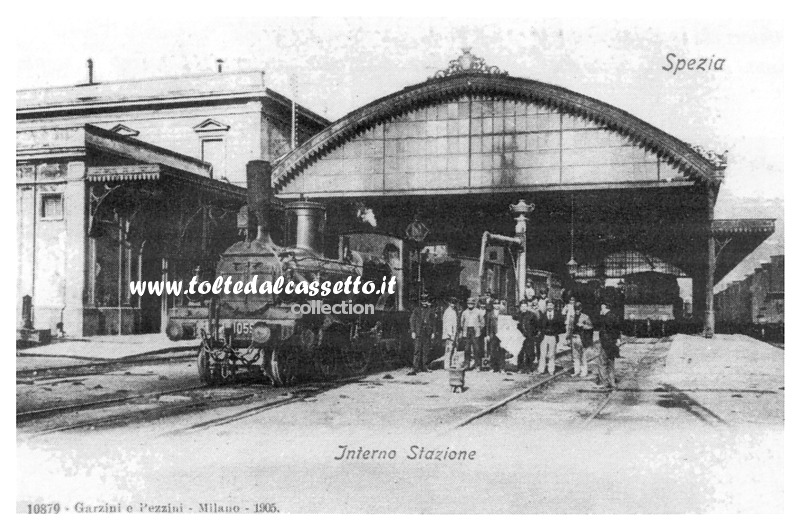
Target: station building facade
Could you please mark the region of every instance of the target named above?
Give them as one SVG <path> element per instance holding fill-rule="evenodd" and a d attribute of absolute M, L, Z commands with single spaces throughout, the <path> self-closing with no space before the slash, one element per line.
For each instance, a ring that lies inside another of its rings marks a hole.
<path fill-rule="evenodd" d="M 263 72 L 236 72 L 105 83 L 90 82 L 75 86 L 17 91 L 17 324 L 77 336 L 160 331 L 166 324 L 165 314 L 175 299 L 130 296 L 129 280 L 183 279 L 199 268 L 212 268 L 220 252 L 237 239 L 237 213 L 246 200 L 246 161 L 256 159 L 273 161 L 329 124 L 327 120 L 266 87 Z M 30 309 L 24 309 L 23 298 L 30 297 Z"/>

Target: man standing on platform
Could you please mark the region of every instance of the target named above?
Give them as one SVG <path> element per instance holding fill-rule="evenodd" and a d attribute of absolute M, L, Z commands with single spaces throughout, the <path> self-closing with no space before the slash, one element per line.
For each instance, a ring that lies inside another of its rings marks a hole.
<path fill-rule="evenodd" d="M 476 357 L 476 365 L 480 366 L 480 353 L 479 344 L 481 335 L 481 331 L 484 326 L 484 322 L 480 312 L 476 307 L 476 298 L 469 298 L 467 302 L 467 309 L 461 314 L 461 324 L 462 336 L 466 339 L 465 354 L 464 353 L 466 369 L 472 369 L 471 361 L 474 354 Z"/>
<path fill-rule="evenodd" d="M 543 316 L 546 311 L 546 306 L 541 312 L 539 309 L 539 303 L 538 299 L 535 299 L 529 303 L 528 310 L 531 313 L 535 330 L 535 334 L 532 343 L 532 359 L 531 370 L 536 369 L 541 355 L 541 345 L 544 337 L 542 331 L 541 324 Z"/>
<path fill-rule="evenodd" d="M 575 313 L 572 324 L 567 328 L 571 330 L 570 342 L 574 368 L 573 376 L 588 377 L 588 366 L 586 356 L 586 349 L 591 347 L 593 340 L 593 325 L 588 315 L 582 312 L 582 303 L 576 302 L 574 307 Z"/>
<path fill-rule="evenodd" d="M 555 361 L 556 349 L 559 335 L 564 331 L 564 322 L 561 316 L 555 314 L 555 307 L 552 301 L 548 301 L 545 312 L 540 321 L 540 327 L 544 335 L 538 367 L 538 373 L 541 374 L 545 372 L 545 365 L 550 374 L 554 374 L 555 370 Z"/>
<path fill-rule="evenodd" d="M 491 300 L 490 296 L 488 294 L 478 298 L 477 306 L 482 322 L 482 326 L 480 334 L 481 340 L 478 341 L 479 347 L 478 357 L 476 361 L 476 367 L 480 369 L 484 369 L 483 362 L 488 356 L 487 353 L 487 343 L 488 335 L 486 330 L 488 306 Z"/>
<path fill-rule="evenodd" d="M 600 350 L 598 358 L 598 376 L 597 385 L 603 385 L 610 389 L 615 389 L 616 385 L 614 365 L 615 360 L 619 355 L 619 345 L 621 336 L 619 319 L 611 309 L 610 304 L 605 301 L 601 303 L 600 317 L 598 324 L 600 343 Z"/>
<path fill-rule="evenodd" d="M 449 299 L 447 307 L 442 316 L 442 339 L 444 342 L 444 370 L 451 368 L 452 358 L 455 348 L 455 342 L 457 338 L 458 319 L 458 315 L 455 309 L 455 303 L 453 299 Z"/>
<path fill-rule="evenodd" d="M 521 349 L 518 356 L 517 363 L 519 373 L 529 373 L 533 367 L 533 361 L 536 337 L 536 321 L 534 313 L 530 309 L 529 302 L 522 300 L 520 303 L 520 312 L 518 316 L 518 328 L 525 338 Z M 533 300 L 531 304 L 536 303 Z"/>
<path fill-rule="evenodd" d="M 416 307 L 412 313 L 410 320 L 411 335 L 414 342 L 414 358 L 412 371 L 407 375 L 415 375 L 419 372 L 427 372 L 427 365 L 430 359 L 431 347 L 435 332 L 435 312 L 430 306 L 430 302 L 427 295 L 423 293 L 420 300 L 420 306 Z"/>
<path fill-rule="evenodd" d="M 505 361 L 500 344 L 500 340 L 497 336 L 500 313 L 501 315 L 499 300 L 493 299 L 490 305 L 490 309 L 487 313 L 486 317 L 487 349 L 489 358 L 490 366 L 493 372 L 500 372 L 504 367 Z"/>

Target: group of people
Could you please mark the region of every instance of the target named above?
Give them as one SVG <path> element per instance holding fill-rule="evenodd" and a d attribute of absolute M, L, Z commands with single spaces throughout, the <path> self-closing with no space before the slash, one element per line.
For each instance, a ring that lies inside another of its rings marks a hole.
<path fill-rule="evenodd" d="M 584 312 L 582 304 L 573 295 L 559 313 L 545 288 L 537 295 L 529 280 L 516 317 L 518 328 L 525 338 L 517 360 L 519 373 L 555 373 L 555 358 L 561 334 L 571 352 L 574 377 L 589 377 L 588 363 L 590 355 L 594 350 L 594 332 L 599 331 L 599 347 L 597 351 L 597 383 L 610 388 L 616 388 L 614 359 L 619 357 L 620 331 L 620 320 L 607 300 L 602 302 L 596 323 Z M 414 356 L 413 367 L 409 375 L 427 371 L 434 342 L 439 336 L 444 346 L 444 368 L 451 368 L 456 350 L 462 341 L 464 354 L 463 367 L 469 369 L 487 367 L 497 373 L 505 368 L 505 353 L 497 336 L 499 316 L 508 312 L 502 301 L 489 297 L 479 301 L 475 298 L 468 298 L 466 308 L 459 314 L 456 300 L 451 298 L 441 316 L 441 323 L 427 296 L 423 294 L 410 319 L 411 336 L 414 342 Z"/>
<path fill-rule="evenodd" d="M 588 361 L 594 346 L 594 333 L 598 330 L 600 346 L 597 350 L 597 383 L 608 388 L 616 388 L 615 359 L 619 357 L 619 348 L 621 336 L 619 316 L 612 310 L 612 302 L 605 300 L 601 301 L 599 316 L 595 325 L 590 316 L 584 312 L 583 305 L 572 295 L 559 314 L 556 314 L 555 305 L 547 296 L 547 290 L 542 289 L 537 297 L 532 287 L 532 282 L 528 281 L 524 298 L 520 303 L 519 328 L 525 338 L 518 360 L 519 371 L 523 373 L 531 372 L 535 368 L 538 373 L 555 373 L 555 358 L 560 335 L 564 333 L 564 340 L 571 353 L 573 369 L 572 377 L 589 377 Z"/>
<path fill-rule="evenodd" d="M 488 362 L 488 367 L 497 372 L 501 371 L 506 363 L 497 335 L 499 315 L 506 314 L 507 310 L 499 300 L 488 297 L 479 304 L 477 298 L 469 298 L 463 311 L 458 311 L 456 299 L 449 299 L 441 317 L 441 330 L 437 329 L 437 315 L 427 296 L 423 294 L 420 300 L 420 305 L 412 312 L 410 322 L 411 336 L 414 342 L 414 355 L 413 368 L 409 375 L 427 371 L 433 345 L 437 335 L 441 337 L 444 347 L 444 368 L 452 367 L 455 352 L 459 349 L 459 342 L 463 343 L 464 357 L 464 366 L 470 369 L 484 366 L 484 357 Z"/>

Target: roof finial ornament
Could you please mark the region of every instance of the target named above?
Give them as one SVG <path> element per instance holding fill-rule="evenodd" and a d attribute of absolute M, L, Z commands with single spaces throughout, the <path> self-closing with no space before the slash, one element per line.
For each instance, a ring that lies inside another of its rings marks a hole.
<path fill-rule="evenodd" d="M 717 168 L 723 168 L 727 167 L 727 156 L 728 152 L 727 150 L 721 153 L 711 150 L 699 145 L 691 145 L 692 149 L 699 154 Z"/>
<path fill-rule="evenodd" d="M 450 61 L 446 69 L 437 71 L 430 79 L 437 79 L 462 74 L 481 74 L 507 76 L 509 72 L 501 70 L 496 66 L 487 66 L 484 59 L 476 56 L 471 53 L 471 48 L 466 47 L 462 49 L 462 55 L 455 59 Z"/>

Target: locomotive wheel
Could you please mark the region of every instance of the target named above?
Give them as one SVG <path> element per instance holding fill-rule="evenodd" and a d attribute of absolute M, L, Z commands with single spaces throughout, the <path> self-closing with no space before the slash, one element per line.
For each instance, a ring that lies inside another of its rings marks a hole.
<path fill-rule="evenodd" d="M 270 370 L 273 386 L 280 387 L 288 385 L 291 380 L 291 374 L 288 365 L 288 357 L 279 353 L 277 347 L 275 347 L 270 357 Z"/>
<path fill-rule="evenodd" d="M 209 353 L 204 344 L 201 344 L 198 352 L 197 363 L 199 377 L 202 382 L 206 384 L 211 384 L 212 380 L 212 376 L 210 368 Z"/>
<path fill-rule="evenodd" d="M 372 356 L 370 348 L 363 349 L 361 348 L 356 348 L 347 352 L 345 360 L 346 360 L 348 370 L 351 374 L 358 375 L 365 373 L 369 368 Z"/>

